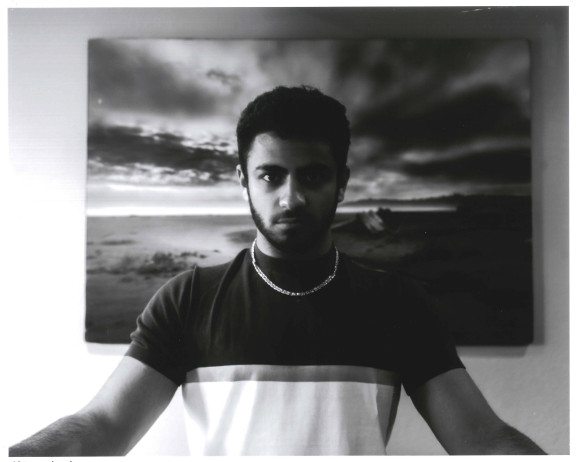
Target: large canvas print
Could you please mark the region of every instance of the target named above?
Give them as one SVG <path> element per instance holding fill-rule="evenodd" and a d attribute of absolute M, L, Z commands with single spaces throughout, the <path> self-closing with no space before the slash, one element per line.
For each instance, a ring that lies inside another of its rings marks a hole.
<path fill-rule="evenodd" d="M 89 41 L 88 115 L 86 341 L 101 343 L 127 343 L 138 315 L 152 295 L 168 278 L 196 264 L 203 266 L 223 263 L 251 244 L 256 232 L 236 178 L 235 124 L 243 107 L 257 95 L 276 86 L 311 85 L 340 100 L 347 108 L 352 134 L 349 163 L 352 173 L 345 200 L 339 207 L 332 232 L 338 248 L 367 266 L 386 271 L 399 271 L 417 280 L 438 299 L 438 307 L 458 344 L 519 345 L 532 342 L 532 282 L 530 114 L 530 44 L 523 40 L 215 40 L 97 39 Z"/>

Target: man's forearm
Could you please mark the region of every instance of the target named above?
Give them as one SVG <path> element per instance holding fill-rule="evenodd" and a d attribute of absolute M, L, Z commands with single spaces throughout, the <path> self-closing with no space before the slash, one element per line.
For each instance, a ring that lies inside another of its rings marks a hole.
<path fill-rule="evenodd" d="M 545 452 L 529 438 L 517 430 L 507 424 L 503 424 L 498 430 L 492 432 L 490 437 L 483 446 L 481 454 L 490 455 L 545 455 Z"/>
<path fill-rule="evenodd" d="M 9 448 L 9 456 L 78 456 L 101 455 L 113 455 L 116 451 L 111 442 L 106 436 L 101 425 L 99 425 L 98 420 L 88 415 L 78 415 L 74 414 L 60 419 L 33 435 L 19 443 Z"/>

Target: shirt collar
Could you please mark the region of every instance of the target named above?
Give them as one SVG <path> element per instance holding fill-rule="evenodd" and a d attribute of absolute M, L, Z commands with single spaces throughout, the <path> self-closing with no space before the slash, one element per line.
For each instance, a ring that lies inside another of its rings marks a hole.
<path fill-rule="evenodd" d="M 322 282 L 331 274 L 334 269 L 335 259 L 335 248 L 333 247 L 325 254 L 319 257 L 308 259 L 286 259 L 268 256 L 261 252 L 257 246 L 255 246 L 255 255 L 256 263 L 269 279 L 271 279 L 274 283 L 287 290 L 299 291 L 308 289 Z"/>

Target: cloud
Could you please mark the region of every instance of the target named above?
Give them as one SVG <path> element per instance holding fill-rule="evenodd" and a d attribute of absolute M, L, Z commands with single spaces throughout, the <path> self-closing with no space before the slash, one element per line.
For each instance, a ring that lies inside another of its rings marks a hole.
<path fill-rule="evenodd" d="M 108 183 L 144 185 L 164 186 L 165 185 L 178 185 L 187 186 L 194 185 L 215 184 L 215 179 L 211 173 L 194 169 L 175 170 L 170 168 L 158 167 L 153 165 L 136 163 L 129 165 L 112 165 L 104 163 L 99 160 L 88 160 L 88 171 L 92 182 L 104 181 Z"/>
<path fill-rule="evenodd" d="M 378 106 L 367 109 L 357 117 L 353 125 L 354 134 L 370 135 L 384 139 L 391 153 L 422 147 L 442 147 L 453 146 L 480 136 L 530 136 L 530 121 L 506 92 L 496 86 L 484 86 L 440 100 L 435 105 L 416 107 L 412 104 L 405 104 L 401 99 L 386 106 Z"/>
<path fill-rule="evenodd" d="M 518 191 L 530 182 L 529 50 L 527 41 L 429 40 L 343 40 L 295 43 L 283 42 L 268 49 L 264 59 L 265 67 L 277 74 L 284 72 L 283 64 L 289 63 L 289 76 L 302 74 L 307 66 L 311 68 L 309 81 L 346 104 L 351 123 L 353 136 L 349 159 L 354 175 L 359 181 L 351 185 L 351 193 L 361 195 L 402 195 L 419 194 L 425 191 L 436 195 L 443 189 L 465 191 L 491 187 Z M 421 154 L 417 162 L 408 155 Z"/>
<path fill-rule="evenodd" d="M 531 178 L 531 164 L 530 151 L 526 149 L 510 149 L 508 150 L 497 150 L 485 152 L 470 153 L 465 157 L 437 160 L 425 163 L 406 163 L 400 166 L 401 171 L 415 178 L 429 177 L 442 178 L 446 180 L 467 181 L 471 183 L 497 184 L 506 183 L 529 183 Z"/>
<path fill-rule="evenodd" d="M 189 139 L 175 133 L 148 133 L 137 127 L 127 127 L 94 125 L 89 128 L 88 144 L 89 152 L 89 177 L 93 179 L 132 183 L 137 182 L 144 184 L 204 184 L 234 179 L 235 166 L 237 162 L 236 156 L 230 153 L 228 144 L 224 142 L 206 142 L 203 146 L 199 146 Z"/>
<path fill-rule="evenodd" d="M 506 138 L 492 137 L 490 138 L 480 138 L 469 143 L 454 146 L 444 149 L 427 148 L 404 151 L 401 155 L 391 156 L 383 155 L 369 162 L 352 165 L 353 175 L 363 184 L 371 184 L 371 190 L 377 184 L 381 186 L 383 191 L 387 189 L 386 184 L 392 180 L 396 183 L 401 180 L 414 185 L 433 182 L 437 184 L 443 183 L 448 191 L 452 188 L 450 184 L 468 185 L 475 188 L 482 186 L 531 184 L 531 160 L 529 140 L 522 138 Z"/>
<path fill-rule="evenodd" d="M 237 76 L 229 75 L 219 69 L 205 70 L 179 64 L 177 60 L 171 61 L 168 56 L 161 60 L 138 41 L 120 40 L 90 40 L 89 45 L 89 90 L 90 106 L 97 115 L 107 111 L 138 111 L 160 113 L 171 115 L 204 116 L 212 114 L 226 101 L 233 101 L 241 86 L 241 81 Z"/>
<path fill-rule="evenodd" d="M 342 99 L 348 108 L 354 141 L 371 139 L 374 144 L 386 147 L 386 156 L 397 156 L 406 150 L 426 147 L 442 149 L 485 136 L 523 136 L 528 139 L 530 134 L 529 91 L 529 53 L 527 41 L 518 40 L 505 41 L 451 40 L 395 40 L 373 41 L 352 40 L 335 42 L 333 72 L 338 83 L 333 95 Z M 359 155 L 363 161 L 372 161 L 370 157 L 357 153 L 353 146 L 352 156 Z M 375 156 L 382 155 L 382 149 L 374 152 Z"/>
<path fill-rule="evenodd" d="M 210 69 L 205 75 L 210 79 L 215 80 L 228 87 L 233 91 L 238 92 L 241 88 L 241 81 L 238 75 L 232 74 L 228 74 L 220 70 L 214 69 Z"/>
<path fill-rule="evenodd" d="M 333 73 L 337 75 L 335 80 L 338 84 L 337 90 L 344 93 L 352 110 L 390 104 L 401 100 L 403 106 L 418 107 L 430 104 L 449 95 L 475 87 L 493 85 L 503 88 L 518 99 L 528 100 L 528 83 L 529 55 L 527 41 L 517 40 L 498 41 L 460 40 L 396 40 L 348 40 L 335 42 Z M 354 97 L 359 90 L 362 99 Z"/>
<path fill-rule="evenodd" d="M 224 40 L 94 40 L 90 42 L 90 89 L 89 178 L 131 184 L 216 184 L 234 177 L 235 156 L 234 125 L 242 108 L 257 95 L 278 85 L 311 84 L 343 102 L 348 110 L 353 136 L 349 162 L 358 181 L 351 183 L 351 194 L 407 196 L 427 193 L 437 195 L 443 191 L 499 190 L 530 191 L 530 121 L 529 50 L 527 40 L 396 40 Z"/>

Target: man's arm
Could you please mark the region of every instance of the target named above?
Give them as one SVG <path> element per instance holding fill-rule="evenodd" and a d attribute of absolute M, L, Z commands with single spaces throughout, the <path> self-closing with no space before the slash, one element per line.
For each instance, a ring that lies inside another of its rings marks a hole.
<path fill-rule="evenodd" d="M 131 357 L 124 357 L 108 380 L 90 403 L 75 414 L 62 418 L 18 444 L 10 447 L 9 456 L 88 456 L 123 455 L 130 451 L 151 426 L 171 401 L 177 387 L 172 381 L 143 363 Z"/>
<path fill-rule="evenodd" d="M 434 377 L 412 393 L 412 399 L 419 412 L 426 421 L 441 444 L 449 454 L 485 455 L 494 454 L 546 454 L 527 437 L 502 421 L 494 412 L 468 374 L 464 369 L 454 369 Z"/>

